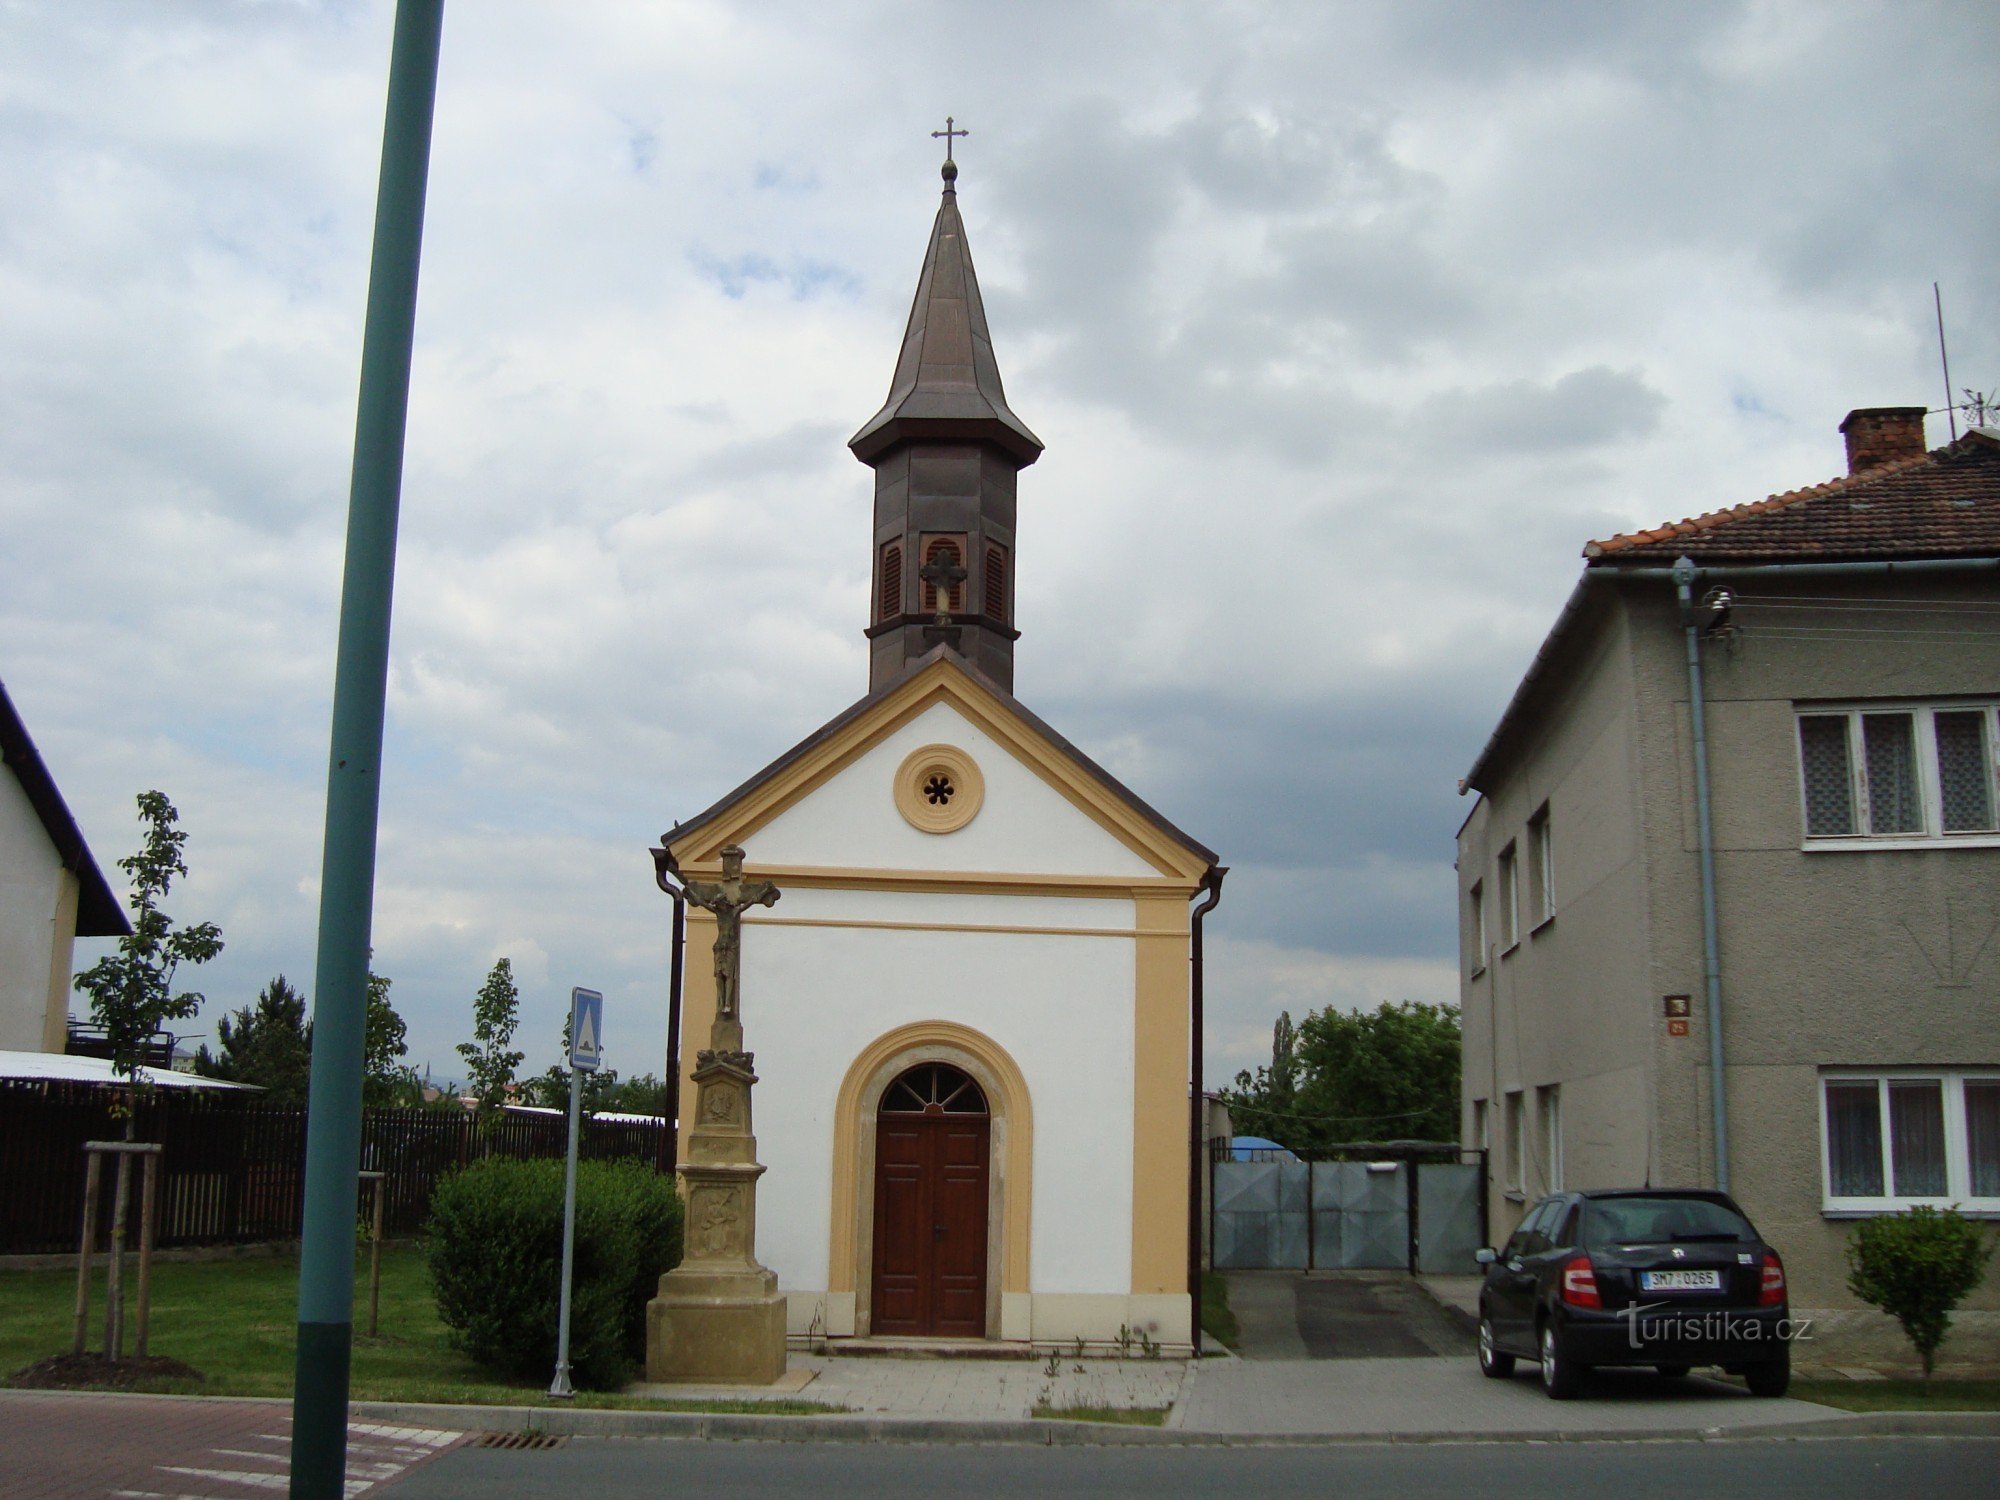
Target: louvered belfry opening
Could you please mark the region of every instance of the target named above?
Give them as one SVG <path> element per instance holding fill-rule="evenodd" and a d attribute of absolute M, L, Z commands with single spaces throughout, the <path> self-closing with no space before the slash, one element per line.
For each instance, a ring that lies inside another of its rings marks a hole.
<path fill-rule="evenodd" d="M 880 623 L 892 620 L 902 613 L 903 581 L 903 545 L 899 542 L 892 542 L 882 547 L 879 580 L 877 618 Z"/>
<path fill-rule="evenodd" d="M 1007 594 L 1007 556 L 1005 547 L 994 544 L 986 548 L 984 583 L 984 611 L 987 617 L 1003 624 L 1008 623 Z"/>

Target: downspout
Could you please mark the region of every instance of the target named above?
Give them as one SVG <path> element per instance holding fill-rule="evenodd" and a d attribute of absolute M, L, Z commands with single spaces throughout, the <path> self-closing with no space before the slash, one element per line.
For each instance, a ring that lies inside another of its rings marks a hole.
<path fill-rule="evenodd" d="M 667 1144 L 668 1172 L 675 1172 L 678 1164 L 678 1114 L 681 1090 L 680 1042 L 685 938 L 685 895 L 678 883 L 679 869 L 669 850 L 663 847 L 652 851 L 656 868 L 656 882 L 674 903 L 670 943 L 669 1009 L 666 1060 L 669 1118 Z"/>
<path fill-rule="evenodd" d="M 1699 648 L 1700 630 L 1696 620 L 1692 590 L 1699 572 L 1690 558 L 1678 558 L 1672 570 L 1685 637 L 1697 806 L 1706 1007 L 1708 1025 L 1716 1186 L 1726 1192 L 1730 1186 L 1728 1125 L 1716 887 L 1702 673 Z"/>
<path fill-rule="evenodd" d="M 1192 1356 L 1199 1359 L 1201 1347 L 1201 1215 L 1203 1176 L 1207 1163 L 1203 1082 L 1204 1014 L 1204 971 L 1203 918 L 1219 904 L 1227 867 L 1211 866 L 1198 889 L 1207 895 L 1191 912 L 1191 1066 L 1188 1231 L 1188 1267 Z"/>

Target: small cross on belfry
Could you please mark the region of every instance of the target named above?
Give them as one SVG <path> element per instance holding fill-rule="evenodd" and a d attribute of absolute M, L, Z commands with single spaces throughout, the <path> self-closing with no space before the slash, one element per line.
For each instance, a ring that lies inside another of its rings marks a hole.
<path fill-rule="evenodd" d="M 969 131 L 954 128 L 954 117 L 947 116 L 947 127 L 945 131 L 934 131 L 930 133 L 933 138 L 944 138 L 947 143 L 947 163 L 951 164 L 953 160 L 953 151 L 952 142 L 955 137 L 962 138 L 969 135 Z"/>
<path fill-rule="evenodd" d="M 938 614 L 942 617 L 948 614 L 950 604 L 956 594 L 957 586 L 968 577 L 967 570 L 957 562 L 954 551 L 940 546 L 919 571 L 919 577 L 934 588 L 938 604 Z"/>

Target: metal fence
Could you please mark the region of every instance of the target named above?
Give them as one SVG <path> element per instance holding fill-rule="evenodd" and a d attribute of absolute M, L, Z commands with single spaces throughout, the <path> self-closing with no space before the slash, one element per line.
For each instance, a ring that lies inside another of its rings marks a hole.
<path fill-rule="evenodd" d="M 184 1090 L 151 1089 L 136 1101 L 135 1139 L 163 1144 L 157 1245 L 164 1247 L 284 1240 L 299 1234 L 304 1173 L 305 1112 Z M 75 1250 L 82 1220 L 84 1141 L 123 1138 L 126 1126 L 111 1113 L 119 1092 L 99 1086 L 0 1080 L 0 1255 Z M 386 1172 L 385 1232 L 409 1235 L 423 1228 L 433 1187 L 447 1173 L 483 1157 L 560 1158 L 566 1151 L 566 1121 L 559 1115 L 504 1113 L 487 1121 L 440 1109 L 365 1111 L 361 1167 Z M 663 1172 L 672 1171 L 668 1122 L 596 1121 L 584 1120 L 579 1153 L 586 1159 L 633 1158 Z M 113 1173 L 106 1172 L 97 1220 L 108 1237 Z"/>
<path fill-rule="evenodd" d="M 1212 1157 L 1212 1264 L 1218 1269 L 1405 1269 L 1414 1273 L 1471 1273 L 1474 1251 L 1485 1242 L 1483 1153 L 1449 1147 L 1399 1151 L 1381 1146 L 1373 1159 L 1303 1160 L 1263 1151 L 1253 1160 L 1236 1160 L 1225 1150 Z"/>

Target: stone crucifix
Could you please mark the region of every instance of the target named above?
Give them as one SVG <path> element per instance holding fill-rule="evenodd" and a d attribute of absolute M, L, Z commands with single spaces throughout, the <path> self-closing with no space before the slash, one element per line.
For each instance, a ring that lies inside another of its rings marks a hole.
<path fill-rule="evenodd" d="M 717 931 L 713 952 L 717 1007 L 710 1045 L 717 1051 L 741 1050 L 740 981 L 741 915 L 752 906 L 773 906 L 780 897 L 779 889 L 769 881 L 745 881 L 742 876 L 746 850 L 732 843 L 721 850 L 722 876 L 720 882 L 686 881 L 684 888 L 688 902 L 710 912 L 716 917 Z M 724 1035 L 725 1026 L 733 1033 Z"/>

